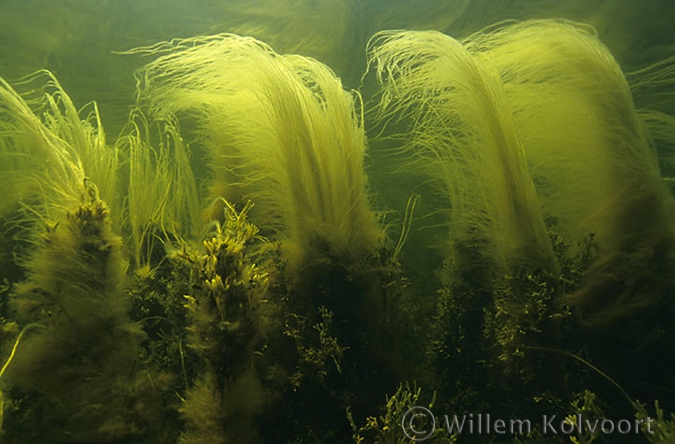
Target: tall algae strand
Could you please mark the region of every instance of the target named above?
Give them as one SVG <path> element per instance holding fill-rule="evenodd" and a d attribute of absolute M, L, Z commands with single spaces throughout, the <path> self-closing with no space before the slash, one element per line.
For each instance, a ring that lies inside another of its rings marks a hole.
<path fill-rule="evenodd" d="M 436 32 L 401 31 L 378 33 L 369 44 L 369 57 L 382 88 L 377 118 L 395 123 L 404 119 L 411 124 L 402 138 L 404 148 L 410 151 L 409 165 L 438 183 L 438 188 L 445 198 L 450 246 L 460 243 L 480 246 L 489 261 L 503 272 L 524 262 L 537 263 L 548 269 L 555 268 L 552 251 L 538 206 L 533 183 L 529 176 L 522 146 L 515 134 L 510 112 L 499 78 L 476 62 L 462 45 L 454 39 Z"/>
<path fill-rule="evenodd" d="M 233 35 L 222 35 L 161 44 L 146 51 L 162 55 L 141 72 L 141 98 L 149 103 L 151 115 L 161 117 L 181 112 L 193 116 L 196 121 L 197 131 L 212 162 L 212 198 L 222 196 L 236 203 L 252 199 L 263 214 L 251 214 L 252 220 L 265 232 L 272 232 L 282 240 L 289 263 L 296 267 L 321 255 L 356 260 L 377 248 L 382 237 L 368 204 L 363 167 L 365 142 L 359 116 L 354 108 L 356 95 L 343 90 L 339 81 L 327 67 L 311 59 L 297 56 L 280 56 L 262 42 Z"/>
<path fill-rule="evenodd" d="M 115 144 L 116 149 L 128 157 L 126 192 L 123 226 L 126 233 L 128 248 L 134 259 L 133 266 L 136 272 L 147 273 L 161 261 L 168 247 L 185 240 L 197 239 L 201 234 L 204 220 L 197 183 L 192 170 L 189 151 L 180 135 L 178 122 L 171 119 L 148 122 L 146 117 L 140 109 L 135 109 L 130 113 L 129 121 Z"/>
<path fill-rule="evenodd" d="M 560 21 L 532 21 L 494 29 L 468 38 L 466 44 L 476 58 L 491 64 L 499 73 L 513 111 L 513 120 L 524 147 L 545 217 L 556 230 L 575 243 L 592 234 L 598 251 L 582 289 L 571 296 L 571 301 L 583 307 L 589 323 L 607 324 L 645 308 L 657 306 L 671 287 L 673 241 L 672 198 L 660 179 L 658 164 L 647 131 L 634 106 L 630 89 L 618 64 L 589 27 Z"/>
<path fill-rule="evenodd" d="M 555 350 L 571 339 L 565 332 L 583 325 L 612 336 L 618 321 L 629 319 L 633 336 L 615 341 L 617 345 L 642 346 L 663 343 L 664 317 L 659 314 L 673 303 L 668 296 L 672 288 L 672 198 L 662 182 L 650 135 L 668 135 L 669 119 L 636 111 L 629 86 L 620 68 L 589 27 L 562 21 L 531 21 L 518 24 L 499 24 L 458 42 L 437 32 L 396 31 L 377 34 L 369 43 L 369 62 L 381 87 L 374 117 L 399 142 L 401 152 L 408 153 L 407 168 L 440 184 L 440 193 L 446 196 L 447 226 L 452 248 L 442 272 L 447 285 L 441 291 L 430 351 L 440 390 L 480 411 L 482 402 L 467 392 L 453 396 L 453 391 L 477 384 L 476 378 L 495 381 L 521 393 L 539 393 L 544 385 L 552 387 L 564 385 L 561 358 L 547 359 L 542 349 Z M 472 377 L 452 370 L 468 366 L 478 369 Z M 465 341 L 483 344 L 478 348 L 466 349 Z M 655 322 L 660 333 L 646 325 Z"/>
<path fill-rule="evenodd" d="M 38 442 L 107 441 L 142 432 L 152 433 L 151 408 L 156 391 L 151 375 L 143 370 L 137 363 L 137 339 L 141 333 L 128 318 L 124 282 L 127 263 L 106 202 L 101 199 L 101 191 L 89 176 L 88 169 L 99 181 L 107 196 L 113 196 L 106 179 L 113 173 L 107 169 L 115 166 L 115 152 L 109 152 L 96 126 L 98 119 L 95 111 L 82 121 L 68 98 L 52 77 L 45 73 L 48 82 L 44 93 L 25 101 L 5 84 L 3 88 L 3 107 L 11 111 L 12 130 L 3 131 L 3 155 L 21 157 L 28 150 L 38 150 L 25 159 L 40 158 L 47 169 L 21 162 L 10 164 L 17 171 L 26 170 L 18 180 L 29 178 L 28 186 L 17 182 L 28 195 L 18 194 L 23 212 L 34 218 L 25 235 L 33 244 L 22 261 L 28 278 L 13 288 L 10 302 L 16 321 L 26 332 L 3 376 L 3 382 L 10 385 L 11 407 L 22 407 L 22 415 L 13 415 L 5 423 L 13 442 Z"/>
<path fill-rule="evenodd" d="M 361 100 L 359 93 L 346 91 L 330 68 L 312 59 L 294 55 L 279 55 L 268 46 L 254 39 L 225 34 L 216 36 L 176 41 L 134 51 L 159 56 L 141 71 L 139 77 L 139 100 L 155 119 L 173 115 L 191 122 L 191 135 L 210 161 L 212 199 L 225 198 L 239 207 L 249 199 L 256 204 L 248 217 L 264 234 L 280 244 L 281 257 L 293 296 L 290 311 L 309 319 L 309 326 L 322 323 L 321 307 L 334 314 L 333 325 L 347 350 L 344 359 L 353 361 L 348 379 L 366 389 L 387 379 L 380 377 L 386 369 L 355 376 L 369 362 L 382 361 L 386 340 L 383 334 L 386 321 L 385 302 L 398 277 L 384 247 L 384 232 L 370 206 L 363 163 L 366 149 Z"/>
<path fill-rule="evenodd" d="M 560 270 L 560 261 L 542 214 L 523 148 L 512 119 L 511 109 L 500 78 L 490 65 L 477 59 L 459 42 L 436 31 L 396 31 L 376 34 L 369 44 L 369 61 L 381 89 L 373 117 L 395 134 L 389 137 L 399 143 L 400 157 L 408 170 L 435 186 L 436 201 L 445 216 L 445 265 L 438 268 L 443 284 L 435 301 L 429 294 L 421 296 L 436 305 L 434 322 L 426 332 L 429 336 L 427 354 L 433 387 L 445 397 L 445 408 L 453 409 L 465 404 L 478 412 L 485 407 L 479 397 L 465 389 L 485 381 L 525 393 L 538 393 L 542 385 L 527 385 L 538 371 L 550 374 L 549 364 L 523 359 L 523 347 L 549 341 L 558 331 L 566 309 L 556 299 L 556 291 L 549 289 Z M 505 410 L 513 407 L 499 404 Z M 467 366 L 475 370 L 467 374 Z"/>

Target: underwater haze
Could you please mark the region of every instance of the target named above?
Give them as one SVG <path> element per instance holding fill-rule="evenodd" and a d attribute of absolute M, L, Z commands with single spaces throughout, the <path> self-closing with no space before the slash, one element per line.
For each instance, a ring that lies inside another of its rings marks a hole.
<path fill-rule="evenodd" d="M 675 3 L 667 0 L 542 0 L 257 0 L 247 1 L 3 0 L 0 6 L 0 443 L 289 443 L 675 443 L 675 105 Z"/>

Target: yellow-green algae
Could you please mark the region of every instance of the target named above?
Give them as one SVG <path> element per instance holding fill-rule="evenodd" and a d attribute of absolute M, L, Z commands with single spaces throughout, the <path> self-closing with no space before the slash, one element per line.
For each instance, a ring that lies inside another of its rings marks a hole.
<path fill-rule="evenodd" d="M 121 134 L 107 140 L 96 102 L 78 108 L 49 70 L 0 86 L 0 171 L 3 279 L 0 306 L 5 357 L 1 372 L 3 442 L 170 442 L 193 443 L 260 442 L 407 442 L 400 418 L 414 404 L 440 412 L 491 412 L 503 418 L 539 418 L 544 414 L 623 418 L 657 416 L 657 433 L 641 435 L 648 442 L 670 442 L 672 435 L 672 368 L 665 357 L 672 353 L 673 235 L 672 197 L 662 172 L 675 133 L 669 96 L 674 72 L 672 57 L 626 76 L 620 67 L 627 58 L 626 41 L 608 46 L 620 57 L 618 63 L 592 27 L 560 19 L 501 23 L 473 32 L 503 16 L 500 9 L 477 14 L 477 2 L 421 3 L 418 17 L 405 18 L 409 5 L 396 1 L 382 14 L 360 4 L 299 1 L 273 7 L 265 0 L 250 6 L 206 6 L 229 14 L 230 23 L 212 27 L 209 36 L 181 38 L 114 56 L 140 67 L 135 103 L 131 100 L 132 80 L 111 75 L 111 88 L 129 96 L 126 122 L 114 121 Z M 75 32 L 48 42 L 46 49 L 62 59 L 79 41 Z M 581 433 L 569 442 L 619 442 L 624 436 Z M 587 18 L 604 34 L 608 24 L 602 7 L 587 8 Z M 546 431 L 536 426 L 528 436 L 507 437 L 508 442 L 544 442 Z M 375 18 L 355 32 L 348 26 L 356 10 Z M 466 437 L 438 431 L 430 442 L 462 442 Z M 581 5 L 570 0 L 554 11 L 566 17 Z M 135 42 L 120 37 L 123 49 L 155 42 L 147 36 Z M 17 58 L 14 72 L 36 64 L 27 58 Z M 89 29 L 66 19 L 54 28 Z M 398 22 L 413 30 L 376 32 Z M 429 270 L 415 263 L 419 252 L 428 256 Z M 263 36 L 267 43 L 218 30 Z M 307 10 L 315 11 L 316 22 L 303 21 Z M 90 77 L 77 92 L 92 90 Z M 488 435 L 471 437 L 478 442 L 492 442 Z M 104 115 L 112 109 L 104 93 Z M 94 10 L 115 9 L 105 2 Z"/>

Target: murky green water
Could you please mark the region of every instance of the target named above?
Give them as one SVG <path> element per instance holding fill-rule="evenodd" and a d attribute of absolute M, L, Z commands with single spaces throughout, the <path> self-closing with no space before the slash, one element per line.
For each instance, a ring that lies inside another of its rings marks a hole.
<path fill-rule="evenodd" d="M 357 0 L 163 1 L 5 0 L 0 6 L 0 343 L 0 443 L 331 443 L 478 442 L 670 443 L 675 435 L 674 363 L 675 219 L 672 191 L 675 141 L 675 5 L 667 1 L 405 1 Z"/>

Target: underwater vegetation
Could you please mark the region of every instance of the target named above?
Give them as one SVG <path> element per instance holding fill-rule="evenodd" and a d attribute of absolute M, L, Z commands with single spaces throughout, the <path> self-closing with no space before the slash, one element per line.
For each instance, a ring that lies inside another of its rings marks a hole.
<path fill-rule="evenodd" d="M 302 16 L 291 11 L 282 38 L 265 28 L 284 53 L 258 39 L 229 33 L 177 39 L 126 51 L 118 57 L 139 57 L 145 64 L 136 71 L 136 95 L 118 137 L 108 140 L 96 102 L 78 108 L 52 73 L 43 69 L 16 82 L 0 81 L 0 172 L 1 280 L 0 441 L 10 443 L 406 443 L 419 436 L 404 427 L 406 411 L 417 405 L 441 415 L 491 414 L 502 419 L 531 419 L 529 432 L 504 436 L 437 429 L 428 442 L 609 443 L 632 442 L 670 443 L 675 435 L 672 356 L 674 350 L 675 224 L 672 192 L 663 172 L 675 140 L 675 118 L 667 114 L 675 68 L 672 58 L 627 75 L 591 26 L 563 20 L 506 21 L 456 39 L 437 30 L 377 31 L 363 48 L 364 72 L 360 89 L 348 90 L 333 69 L 347 70 L 347 52 L 333 53 L 330 40 L 291 39 Z M 631 435 L 586 429 L 552 436 L 540 419 L 554 414 L 569 419 L 654 422 L 654 434 L 643 427 Z M 436 16 L 445 6 L 426 1 L 424 21 L 443 31 L 460 20 L 471 2 L 458 2 L 451 15 Z M 241 17 L 275 15 L 261 2 L 237 12 Z M 400 22 L 404 4 L 396 1 L 381 23 Z M 330 19 L 328 2 L 316 2 L 321 23 L 343 29 Z M 391 187 L 369 179 L 384 172 Z M 350 14 L 343 4 L 334 5 L 341 18 Z M 318 59 L 295 54 L 310 49 Z M 420 265 L 419 252 L 432 258 Z"/>
<path fill-rule="evenodd" d="M 212 162 L 211 198 L 225 197 L 235 203 L 252 200 L 260 210 L 253 212 L 252 219 L 262 230 L 271 232 L 281 239 L 286 259 L 294 267 L 321 254 L 355 261 L 379 248 L 383 235 L 369 207 L 364 169 L 365 138 L 358 94 L 347 92 L 328 67 L 309 58 L 291 55 L 281 56 L 259 41 L 234 35 L 218 35 L 163 44 L 142 51 L 161 55 L 139 72 L 140 101 L 147 104 L 150 116 L 164 118 L 178 114 L 189 114 L 196 134 Z"/>
<path fill-rule="evenodd" d="M 428 171 L 427 176 L 444 184 L 442 192 L 448 199 L 451 243 L 478 242 L 503 273 L 529 255 L 536 266 L 551 271 L 557 270 L 545 225 L 576 246 L 592 233 L 597 253 L 583 288 L 570 297 L 577 304 L 589 307 L 587 315 L 598 323 L 606 323 L 655 302 L 649 298 L 667 294 L 667 288 L 643 290 L 648 284 L 635 276 L 653 270 L 668 276 L 673 265 L 665 253 L 673 242 L 672 197 L 661 179 L 649 137 L 649 121 L 635 111 L 628 83 L 610 55 L 588 27 L 560 21 L 537 21 L 492 28 L 458 42 L 438 32 L 413 31 L 377 34 L 370 43 L 370 58 L 383 89 L 375 118 L 390 126 L 406 118 L 412 123 L 400 137 L 413 162 Z M 626 274 L 640 281 L 633 287 L 626 285 Z M 643 271 L 630 269 L 633 264 Z"/>

